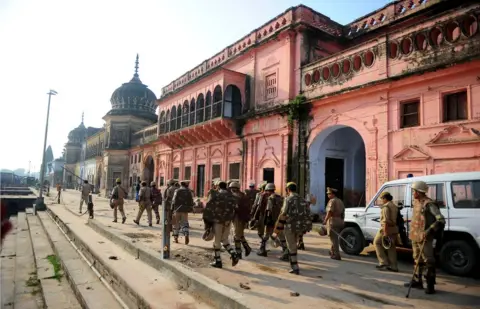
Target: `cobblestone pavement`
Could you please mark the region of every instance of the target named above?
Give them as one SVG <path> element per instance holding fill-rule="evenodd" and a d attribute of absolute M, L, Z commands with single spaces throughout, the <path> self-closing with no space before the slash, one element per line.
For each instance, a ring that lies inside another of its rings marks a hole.
<path fill-rule="evenodd" d="M 288 275 L 289 263 L 279 261 L 280 249 L 271 247 L 268 258 L 258 256 L 253 252 L 235 267 L 231 267 L 227 254 L 222 254 L 224 269 L 215 269 L 208 266 L 212 259 L 212 242 L 206 242 L 201 239 L 203 224 L 200 214 L 189 214 L 191 233 L 189 246 L 184 245 L 182 236 L 179 244 L 172 243 L 172 258 L 221 283 L 253 298 L 260 303 L 277 308 L 289 308 L 293 305 L 305 308 L 377 308 L 409 307 L 420 308 L 480 308 L 480 281 L 468 278 L 460 278 L 447 275 L 440 272 L 437 279 L 437 295 L 426 295 L 421 291 L 413 290 L 409 299 L 405 298 L 406 289 L 402 285 L 411 278 L 412 268 L 409 252 L 400 253 L 399 273 L 381 272 L 374 269 L 377 261 L 374 253 L 370 247 L 360 256 L 350 256 L 343 254 L 343 261 L 330 260 L 328 253 L 328 239 L 311 232 L 305 236 L 306 251 L 299 251 L 299 265 L 301 269 L 301 276 Z M 135 201 L 128 201 L 125 205 L 127 220 L 125 224 L 112 223 L 112 211 L 108 205 L 108 199 L 94 196 L 95 212 L 95 219 L 116 233 L 130 237 L 133 242 L 139 242 L 158 251 L 161 247 L 161 226 L 148 227 L 145 212 L 139 226 L 132 222 L 139 207 Z M 78 214 L 80 192 L 71 190 L 63 191 L 62 205 L 51 205 L 51 207 L 65 207 Z M 254 250 L 258 249 L 259 241 L 256 231 L 246 230 L 246 237 Z M 46 204 L 53 203 L 53 197 L 49 197 Z M 81 220 L 88 220 L 87 215 L 83 215 Z"/>

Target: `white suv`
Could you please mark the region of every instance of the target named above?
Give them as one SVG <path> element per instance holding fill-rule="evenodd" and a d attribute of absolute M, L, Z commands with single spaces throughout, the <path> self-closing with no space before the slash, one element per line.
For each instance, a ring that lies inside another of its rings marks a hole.
<path fill-rule="evenodd" d="M 405 221 L 405 228 L 408 235 L 412 213 L 412 195 L 411 184 L 415 181 L 425 181 L 429 187 L 428 196 L 437 201 L 446 220 L 446 224 L 442 244 L 435 248 L 440 258 L 441 266 L 449 273 L 460 276 L 471 274 L 476 265 L 476 258 L 480 253 L 480 172 L 468 172 L 464 173 L 452 173 L 415 177 L 391 181 L 384 184 L 366 207 L 347 208 L 345 212 L 345 226 L 341 233 L 342 237 L 350 243 L 352 247 L 347 246 L 342 240 L 340 244 L 342 249 L 347 254 L 356 255 L 360 254 L 366 246 L 372 243 L 375 236 L 380 227 L 380 210 L 378 196 L 386 190 L 392 194 L 395 204 L 404 206 L 401 212 Z"/>

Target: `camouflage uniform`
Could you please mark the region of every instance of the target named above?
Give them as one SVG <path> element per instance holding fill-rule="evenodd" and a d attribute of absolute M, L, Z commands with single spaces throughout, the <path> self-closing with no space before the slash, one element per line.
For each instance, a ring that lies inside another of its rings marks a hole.
<path fill-rule="evenodd" d="M 331 258 L 339 260 L 341 259 L 340 255 L 339 246 L 339 235 L 344 225 L 344 220 L 345 208 L 342 200 L 335 196 L 329 200 L 326 209 L 327 213 L 331 212 L 331 216 L 326 223 L 327 233 L 330 239 L 331 245 L 331 251 L 330 249 Z M 337 192 L 337 190 L 332 188 L 327 188 L 327 193 L 331 194 Z"/>
<path fill-rule="evenodd" d="M 81 194 L 81 198 L 80 202 L 79 213 L 83 212 L 82 211 L 82 207 L 84 202 L 88 204 L 89 200 L 89 196 L 91 192 L 91 187 L 88 183 L 84 183 L 82 187 Z"/>
<path fill-rule="evenodd" d="M 167 232 L 171 233 L 172 229 L 173 222 L 172 209 L 172 201 L 174 194 L 174 192 L 178 189 L 175 185 L 176 182 L 172 179 L 168 181 L 166 190 L 165 190 L 164 194 L 165 204 L 167 215 L 168 224 L 167 225 Z"/>
<path fill-rule="evenodd" d="M 152 205 L 152 207 L 156 217 L 156 224 L 159 224 L 160 222 L 159 206 L 162 204 L 162 195 L 159 189 L 157 189 L 156 184 L 155 182 L 151 182 Z"/>
<path fill-rule="evenodd" d="M 208 192 L 207 195 L 207 199 L 211 198 L 209 197 L 217 193 L 217 187 L 216 189 L 218 182 L 221 180 L 217 178 L 213 180 L 212 181 L 212 186 Z"/>
<path fill-rule="evenodd" d="M 251 249 L 244 235 L 244 231 L 247 224 L 250 218 L 250 204 L 248 198 L 244 193 L 240 191 L 240 184 L 235 181 L 231 182 L 229 186 L 233 195 L 236 199 L 237 208 L 235 209 L 234 226 L 234 236 L 235 248 L 238 258 L 241 259 L 242 257 L 242 244 L 245 250 L 245 256 L 249 256 Z"/>
<path fill-rule="evenodd" d="M 275 232 L 279 235 L 284 235 L 283 237 L 286 241 L 286 249 L 284 249 L 284 255 L 288 255 L 292 270 L 289 272 L 298 274 L 299 270 L 297 258 L 297 236 L 303 234 L 306 230 L 311 229 L 311 225 L 310 212 L 308 203 L 295 192 L 291 192 L 284 201 L 276 226 Z"/>
<path fill-rule="evenodd" d="M 232 266 L 235 266 L 238 262 L 238 257 L 235 251 L 231 246 L 229 242 L 229 237 L 232 219 L 234 219 L 237 199 L 232 194 L 232 193 L 224 189 L 219 189 L 217 193 L 211 196 L 207 202 L 203 215 L 203 219 L 206 224 L 206 229 L 213 225 L 214 237 L 214 262 L 209 265 L 218 268 L 222 268 L 222 263 L 220 255 L 221 245 L 228 251 L 231 256 L 232 262 Z"/>
<path fill-rule="evenodd" d="M 262 198 L 266 184 L 265 182 L 264 182 L 260 184 L 259 191 L 256 195 L 254 201 L 252 205 L 251 217 L 252 219 L 250 223 L 250 226 L 252 229 L 257 227 L 259 215 L 258 210 L 262 200 Z M 260 234 L 258 234 L 261 239 L 263 239 L 263 234 L 258 233 Z"/>
<path fill-rule="evenodd" d="M 178 243 L 178 238 L 180 229 L 180 225 L 185 238 L 185 244 L 189 244 L 189 230 L 188 213 L 193 210 L 194 201 L 192 192 L 186 185 L 186 183 L 182 182 L 182 186 L 178 189 L 175 192 L 172 199 L 172 211 L 174 218 L 175 216 L 173 231 L 174 241 Z"/>
<path fill-rule="evenodd" d="M 265 190 L 261 197 L 257 211 L 258 217 L 258 234 L 261 239 L 261 244 L 257 255 L 262 256 L 267 256 L 266 243 L 273 233 L 275 224 L 277 220 L 281 210 L 283 203 L 283 197 L 273 192 L 275 190 L 275 186 L 272 182 L 266 185 Z"/>
<path fill-rule="evenodd" d="M 142 186 L 139 192 L 139 209 L 137 215 L 136 220 L 132 220 L 138 225 L 141 217 L 145 209 L 147 213 L 148 225 L 152 227 L 152 201 L 151 188 L 146 186 L 146 182 L 142 182 Z"/>
<path fill-rule="evenodd" d="M 116 181 L 116 186 L 113 188 L 111 196 L 111 202 L 114 206 L 113 211 L 113 215 L 114 219 L 113 222 L 117 222 L 117 210 L 119 211 L 122 216 L 122 224 L 125 223 L 126 217 L 124 210 L 124 199 L 127 198 L 127 193 L 125 189 L 121 186 L 121 182 L 119 178 Z"/>
<path fill-rule="evenodd" d="M 427 289 L 424 293 L 431 294 L 435 293 L 434 285 L 436 284 L 436 279 L 435 258 L 433 244 L 434 236 L 434 232 L 443 229 L 445 225 L 445 218 L 441 213 L 437 204 L 425 195 L 428 190 L 428 186 L 423 181 L 417 181 L 412 184 L 412 189 L 421 193 L 419 199 L 415 198 L 413 204 L 413 210 L 410 228 L 409 237 L 412 242 L 413 256 L 414 262 L 419 264 L 418 265 L 415 277 L 411 283 L 414 288 L 423 288 L 422 277 L 423 269 L 426 263 L 427 270 L 425 278 L 427 282 Z M 409 281 L 406 286 L 410 285 Z M 421 250 L 423 245 L 423 251 Z"/>

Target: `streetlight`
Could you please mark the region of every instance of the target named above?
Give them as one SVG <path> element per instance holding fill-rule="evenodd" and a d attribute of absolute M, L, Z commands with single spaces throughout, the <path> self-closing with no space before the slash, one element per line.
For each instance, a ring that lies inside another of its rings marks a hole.
<path fill-rule="evenodd" d="M 40 190 L 39 195 L 36 201 L 34 212 L 35 214 L 37 210 L 45 210 L 46 208 L 44 201 L 43 194 L 44 172 L 45 174 L 45 156 L 47 139 L 48 131 L 49 116 L 50 108 L 51 96 L 53 95 L 57 95 L 57 92 L 53 90 L 50 90 L 48 94 L 48 102 L 47 113 L 45 131 L 44 142 L 42 154 L 42 161 L 40 173 Z"/>

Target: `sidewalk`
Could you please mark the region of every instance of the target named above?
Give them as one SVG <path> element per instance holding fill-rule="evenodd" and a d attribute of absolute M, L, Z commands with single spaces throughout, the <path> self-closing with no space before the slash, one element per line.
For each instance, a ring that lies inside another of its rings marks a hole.
<path fill-rule="evenodd" d="M 206 242 L 201 239 L 203 232 L 203 225 L 200 214 L 190 214 L 191 237 L 189 246 L 182 244 L 184 240 L 181 236 L 179 245 L 172 242 L 171 258 L 226 286 L 246 295 L 265 307 L 282 308 L 289 308 L 293 305 L 305 308 L 318 308 L 321 300 L 321 308 L 386 308 L 400 306 L 424 308 L 473 308 L 480 303 L 480 282 L 471 279 L 452 277 L 441 274 L 437 280 L 438 295 L 428 296 L 421 291 L 413 290 L 410 299 L 405 299 L 406 290 L 402 283 L 411 279 L 412 267 L 411 263 L 399 262 L 400 273 L 390 273 L 375 271 L 377 261 L 374 255 L 354 256 L 343 255 L 343 261 L 330 260 L 328 253 L 328 240 L 313 233 L 307 234 L 304 241 L 308 251 L 299 251 L 299 265 L 301 269 L 301 276 L 288 275 L 289 263 L 279 261 L 280 249 L 270 247 L 269 258 L 259 257 L 253 252 L 232 269 L 227 255 L 223 252 L 224 269 L 216 269 L 208 266 L 212 259 L 212 242 Z M 158 224 L 148 228 L 145 213 L 139 227 L 133 221 L 138 207 L 137 203 L 128 200 L 125 206 L 127 220 L 125 224 L 112 223 L 112 213 L 107 199 L 94 196 L 95 212 L 95 220 L 114 232 L 131 238 L 133 243 L 140 243 L 160 252 L 161 244 L 161 229 Z M 78 215 L 80 192 L 71 190 L 62 192 L 64 205 L 51 205 L 52 208 L 65 207 Z M 246 230 L 247 239 L 254 250 L 258 249 L 259 239 L 255 231 Z M 54 197 L 48 197 L 45 203 L 50 204 Z M 293 291 L 299 293 L 299 297 L 292 296 Z M 80 220 L 88 220 L 85 214 Z"/>

